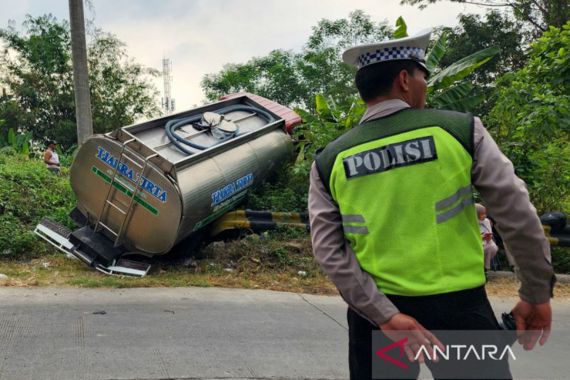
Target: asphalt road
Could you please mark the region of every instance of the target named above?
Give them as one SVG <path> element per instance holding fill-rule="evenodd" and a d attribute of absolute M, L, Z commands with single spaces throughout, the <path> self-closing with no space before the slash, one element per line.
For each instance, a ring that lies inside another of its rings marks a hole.
<path fill-rule="evenodd" d="M 44 289 L 0 288 L 0 379 L 224 379 L 344 379 L 348 377 L 347 362 L 347 328 L 345 319 L 346 307 L 339 297 L 317 296 L 258 290 L 246 290 L 211 288 L 143 289 Z M 556 301 L 554 322 L 560 330 L 570 331 L 570 301 Z M 544 378 L 533 363 L 513 369 L 513 374 L 526 378 Z M 570 368 L 566 358 L 559 368 L 550 362 L 553 378 L 569 378 Z M 512 300 L 492 299 L 497 313 L 512 307 Z M 560 334 L 559 341 L 552 344 L 567 358 L 569 342 Z M 551 362 L 560 363 L 555 356 Z"/>

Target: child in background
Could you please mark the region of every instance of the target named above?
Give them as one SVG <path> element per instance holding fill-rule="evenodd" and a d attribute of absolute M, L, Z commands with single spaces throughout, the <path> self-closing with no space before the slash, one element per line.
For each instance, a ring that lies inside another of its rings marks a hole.
<path fill-rule="evenodd" d="M 484 253 L 485 272 L 491 269 L 491 261 L 496 255 L 498 251 L 498 247 L 493 239 L 492 226 L 490 221 L 487 217 L 486 212 L 486 208 L 481 204 L 476 203 L 476 208 L 478 216 L 480 229 L 481 234 Z"/>

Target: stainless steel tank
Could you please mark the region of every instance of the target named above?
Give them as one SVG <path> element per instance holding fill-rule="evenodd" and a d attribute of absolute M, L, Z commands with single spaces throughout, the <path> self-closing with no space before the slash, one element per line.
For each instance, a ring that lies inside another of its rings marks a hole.
<path fill-rule="evenodd" d="M 90 226 L 127 250 L 136 251 L 152 256 L 166 253 L 177 243 L 192 233 L 201 229 L 236 206 L 253 186 L 264 179 L 278 167 L 292 158 L 292 145 L 290 137 L 285 131 L 286 121 L 280 115 L 291 115 L 291 110 L 259 97 L 241 96 L 181 113 L 122 128 L 110 134 L 93 136 L 80 149 L 71 168 L 71 185 L 77 197 L 77 208 L 86 218 Z M 176 135 L 179 139 L 192 142 L 192 146 L 177 147 L 177 142 L 168 136 L 164 125 L 183 119 L 198 119 L 207 112 L 223 114 L 223 119 L 232 123 L 231 128 L 218 128 L 214 134 L 212 130 L 199 130 L 197 125 L 188 124 L 176 127 Z"/>

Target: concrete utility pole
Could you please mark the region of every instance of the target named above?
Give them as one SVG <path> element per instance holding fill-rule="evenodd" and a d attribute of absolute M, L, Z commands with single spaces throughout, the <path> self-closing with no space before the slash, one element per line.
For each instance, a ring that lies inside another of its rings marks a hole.
<path fill-rule="evenodd" d="M 87 56 L 84 17 L 83 4 L 83 0 L 69 0 L 72 50 L 75 95 L 76 117 L 78 141 L 78 145 L 82 145 L 93 133 L 92 118 L 88 77 Z"/>

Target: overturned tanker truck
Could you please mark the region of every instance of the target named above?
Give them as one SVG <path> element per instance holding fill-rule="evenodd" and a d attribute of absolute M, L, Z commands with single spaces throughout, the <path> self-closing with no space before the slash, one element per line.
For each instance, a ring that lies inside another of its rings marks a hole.
<path fill-rule="evenodd" d="M 197 235 L 217 219 L 237 206 L 251 187 L 266 178 L 284 163 L 292 158 L 293 150 L 290 133 L 295 125 L 301 122 L 300 117 L 291 110 L 270 100 L 252 94 L 242 93 L 226 96 L 219 102 L 169 116 L 122 128 L 104 135 L 94 135 L 83 144 L 78 152 L 70 171 L 71 185 L 77 199 L 77 207 L 69 214 L 80 227 L 71 231 L 48 220 L 42 221 L 34 230 L 37 234 L 58 248 L 78 258 L 98 270 L 108 274 L 126 274 L 144 276 L 151 265 L 126 259 L 133 252 L 147 256 L 164 255 L 184 240 Z"/>

